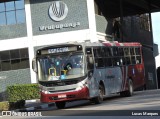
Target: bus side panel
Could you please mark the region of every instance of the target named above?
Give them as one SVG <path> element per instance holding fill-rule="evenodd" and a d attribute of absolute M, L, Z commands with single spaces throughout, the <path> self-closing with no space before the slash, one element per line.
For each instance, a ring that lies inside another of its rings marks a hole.
<path fill-rule="evenodd" d="M 90 97 L 93 97 L 98 95 L 98 87 L 101 81 L 102 82 L 103 82 L 105 90 L 105 95 L 108 96 L 114 93 L 120 92 L 122 89 L 123 77 L 123 73 L 120 67 L 113 67 L 109 68 L 99 68 L 94 70 L 94 72 L 93 79 L 91 79 L 89 88 L 90 92 Z"/>
<path fill-rule="evenodd" d="M 90 80 L 89 78 L 89 93 L 91 98 L 94 97 L 98 96 L 99 90 L 98 92 L 98 88 L 100 80 L 103 81 L 104 79 L 104 74 L 103 76 L 104 72 L 105 74 L 104 69 L 96 69 L 95 67 L 94 71 L 93 76 Z"/>
<path fill-rule="evenodd" d="M 116 93 L 121 91 L 123 81 L 122 80 L 122 75 L 123 77 L 122 71 L 120 67 L 114 67 L 112 68 L 106 68 L 105 79 L 106 94 L 107 95 L 109 95 L 113 93 Z"/>
<path fill-rule="evenodd" d="M 140 87 L 143 87 L 145 83 L 144 76 L 144 66 L 141 64 L 136 64 L 138 65 L 130 66 L 129 65 L 129 70 L 128 74 L 129 72 L 129 78 L 130 76 L 133 82 L 134 89 L 136 89 Z"/>
<path fill-rule="evenodd" d="M 127 83 L 128 79 L 131 79 L 133 83 L 133 86 L 134 90 L 140 87 L 143 87 L 145 83 L 144 76 L 144 68 L 143 64 L 138 64 L 136 65 L 131 65 L 126 67 L 126 69 L 129 69 L 127 70 L 126 71 L 127 77 L 123 80 L 125 80 L 124 87 L 125 88 L 121 91 L 125 91 L 128 90 L 128 81 Z"/>

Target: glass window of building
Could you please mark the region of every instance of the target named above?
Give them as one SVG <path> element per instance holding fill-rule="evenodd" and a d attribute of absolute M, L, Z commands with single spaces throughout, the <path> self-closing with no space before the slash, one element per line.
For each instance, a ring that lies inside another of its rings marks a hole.
<path fill-rule="evenodd" d="M 4 12 L 3 12 L 1 13 L 0 14 L 0 25 L 5 25 L 6 23 L 6 19 L 5 21 L 6 17 Z"/>
<path fill-rule="evenodd" d="M 8 2 L 4 2 L 0 3 L 0 23 L 1 27 L 3 25 L 11 25 L 16 24 L 25 23 L 25 11 L 24 0 L 15 0 Z"/>
<path fill-rule="evenodd" d="M 11 57 L 11 59 L 15 59 L 20 58 L 20 55 L 19 50 L 12 50 L 10 51 Z"/>
<path fill-rule="evenodd" d="M 29 58 L 28 49 L 26 48 L 22 49 L 20 51 L 20 57 L 23 58 Z"/>
<path fill-rule="evenodd" d="M 22 49 L 18 49 L 5 51 L 1 51 L 0 54 L 0 71 L 16 70 L 21 69 L 29 68 L 29 61 L 28 48 L 24 48 Z"/>
<path fill-rule="evenodd" d="M 10 60 L 6 61 L 2 61 L 1 63 L 2 71 L 6 71 L 11 70 Z"/>
<path fill-rule="evenodd" d="M 5 3 L 6 11 L 8 11 L 15 10 L 14 1 L 10 1 L 12 2 L 7 2 Z"/>
<path fill-rule="evenodd" d="M 13 11 L 8 11 L 10 12 L 6 12 L 6 20 L 8 25 L 12 24 L 16 24 L 15 12 Z"/>
<path fill-rule="evenodd" d="M 10 55 L 9 51 L 3 51 L 0 53 L 1 55 L 1 60 L 5 61 L 3 60 L 9 60 L 10 59 Z"/>
<path fill-rule="evenodd" d="M 5 10 L 5 8 L 4 3 L 0 3 L 0 12 L 4 12 Z"/>

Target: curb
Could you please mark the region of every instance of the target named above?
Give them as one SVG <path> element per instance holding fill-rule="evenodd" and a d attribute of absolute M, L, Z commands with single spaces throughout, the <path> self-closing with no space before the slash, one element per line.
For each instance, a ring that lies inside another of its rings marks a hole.
<path fill-rule="evenodd" d="M 44 109 L 55 106 L 55 103 L 51 103 L 47 104 L 42 104 L 38 106 L 25 108 L 21 109 L 17 109 L 13 111 L 17 112 L 22 112 L 33 111 L 41 109 Z"/>

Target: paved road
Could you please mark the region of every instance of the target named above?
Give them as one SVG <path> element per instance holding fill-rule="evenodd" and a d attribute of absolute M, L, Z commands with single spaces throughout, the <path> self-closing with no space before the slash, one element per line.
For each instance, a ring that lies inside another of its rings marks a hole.
<path fill-rule="evenodd" d="M 117 95 L 113 97 L 106 98 L 102 104 L 99 104 L 97 105 L 89 103 L 89 101 L 79 101 L 68 103 L 66 108 L 62 110 L 59 110 L 55 107 L 50 108 L 45 110 L 39 110 L 42 114 L 44 116 L 50 116 L 48 117 L 40 117 L 40 119 L 46 118 L 50 119 L 52 118 L 56 118 L 60 119 L 65 117 L 65 119 L 82 119 L 82 117 L 83 115 L 83 118 L 92 119 L 102 119 L 110 119 L 110 118 L 114 119 L 118 118 L 119 119 L 144 119 L 148 118 L 153 119 L 159 119 L 160 117 L 160 90 L 154 90 L 150 91 L 147 91 L 135 92 L 133 96 L 131 97 L 121 97 L 118 95 Z M 36 118 L 37 119 L 39 117 L 35 117 L 34 119 Z M 32 118 L 30 117 L 29 117 L 30 119 Z"/>

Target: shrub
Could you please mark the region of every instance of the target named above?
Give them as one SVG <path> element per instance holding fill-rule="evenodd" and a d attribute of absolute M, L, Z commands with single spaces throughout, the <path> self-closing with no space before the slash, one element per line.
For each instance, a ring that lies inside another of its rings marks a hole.
<path fill-rule="evenodd" d="M 3 101 L 5 102 L 0 102 L 0 111 L 4 111 L 9 110 L 10 107 L 8 101 Z"/>
<path fill-rule="evenodd" d="M 19 101 L 22 102 L 23 102 L 23 100 L 39 99 L 40 97 L 39 88 L 38 84 L 20 84 L 16 85 L 10 86 L 7 87 L 7 91 L 8 101 L 10 102 L 14 102 L 14 103 Z"/>

